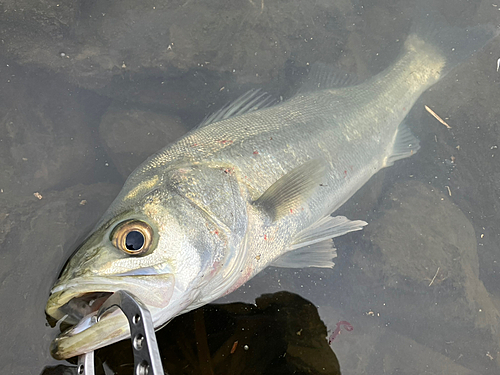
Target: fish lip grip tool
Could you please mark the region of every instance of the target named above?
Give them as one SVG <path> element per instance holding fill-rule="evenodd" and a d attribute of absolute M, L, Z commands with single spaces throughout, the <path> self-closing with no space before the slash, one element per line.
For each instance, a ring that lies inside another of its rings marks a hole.
<path fill-rule="evenodd" d="M 97 321 L 107 311 L 113 308 L 119 308 L 126 316 L 129 322 L 134 358 L 134 375 L 161 375 L 165 374 L 160 357 L 152 320 L 150 312 L 142 302 L 135 296 L 123 290 L 119 290 L 109 297 L 100 308 L 97 315 Z M 79 356 L 78 360 L 77 375 L 95 375 L 94 360 L 94 352 L 90 352 Z"/>

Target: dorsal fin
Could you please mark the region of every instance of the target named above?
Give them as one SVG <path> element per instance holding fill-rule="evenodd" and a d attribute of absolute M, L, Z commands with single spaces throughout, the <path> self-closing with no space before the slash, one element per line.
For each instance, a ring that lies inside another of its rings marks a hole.
<path fill-rule="evenodd" d="M 206 126 L 212 123 L 251 112 L 271 106 L 277 102 L 271 95 L 259 89 L 253 89 L 248 91 L 235 100 L 227 104 L 217 111 L 206 117 L 198 126 L 198 128 Z"/>
<path fill-rule="evenodd" d="M 317 62 L 312 65 L 306 80 L 299 91 L 301 93 L 325 89 L 342 87 L 353 86 L 359 83 L 359 80 L 355 74 L 344 72 L 340 69 L 320 62 Z"/>

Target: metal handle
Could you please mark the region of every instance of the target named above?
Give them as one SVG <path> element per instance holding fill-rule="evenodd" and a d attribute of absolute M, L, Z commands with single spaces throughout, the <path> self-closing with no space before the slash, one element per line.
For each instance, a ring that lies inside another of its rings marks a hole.
<path fill-rule="evenodd" d="M 149 310 L 133 295 L 123 290 L 119 290 L 109 297 L 100 308 L 97 315 L 97 321 L 107 311 L 117 306 L 126 316 L 129 322 L 134 358 L 135 375 L 159 375 L 164 374 L 155 334 L 152 319 Z M 83 355 L 79 356 L 78 367 L 78 375 L 94 375 L 94 356 L 92 351 Z"/>
<path fill-rule="evenodd" d="M 95 375 L 94 358 L 94 353 L 93 351 L 79 356 L 78 359 L 77 374 L 80 375 Z"/>

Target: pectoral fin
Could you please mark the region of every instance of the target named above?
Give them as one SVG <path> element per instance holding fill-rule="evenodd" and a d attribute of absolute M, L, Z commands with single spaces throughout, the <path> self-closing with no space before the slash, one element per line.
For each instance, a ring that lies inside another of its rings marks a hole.
<path fill-rule="evenodd" d="M 324 162 L 318 159 L 313 159 L 297 167 L 282 177 L 269 187 L 253 204 L 265 210 L 274 222 L 288 214 L 290 210 L 297 209 L 305 200 L 309 198 L 325 179 L 326 168 Z"/>
<path fill-rule="evenodd" d="M 358 220 L 352 221 L 343 216 L 331 217 L 333 216 L 328 216 L 318 221 L 308 228 L 297 234 L 287 252 L 272 263 L 273 266 L 279 267 L 296 268 L 309 267 L 332 268 L 335 263 L 331 260 L 337 256 L 333 243 L 332 238 L 340 236 L 353 231 L 361 230 L 367 223 L 364 221 Z"/>

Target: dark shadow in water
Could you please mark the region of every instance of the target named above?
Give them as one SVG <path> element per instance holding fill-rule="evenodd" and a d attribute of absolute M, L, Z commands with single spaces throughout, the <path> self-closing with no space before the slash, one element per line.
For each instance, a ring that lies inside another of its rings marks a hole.
<path fill-rule="evenodd" d="M 327 342 L 327 330 L 320 318 L 316 306 L 298 295 L 287 292 L 280 292 L 272 294 L 266 294 L 256 299 L 255 304 L 236 303 L 220 305 L 208 305 L 178 317 L 156 334 L 164 369 L 170 374 L 196 374 L 201 375 L 224 374 L 340 374 L 339 361 Z M 95 355 L 96 367 L 96 375 L 104 374 L 103 364 L 115 374 L 133 374 L 133 360 L 131 344 L 129 339 L 96 351 Z M 42 375 L 72 373 L 76 368 L 67 366 L 47 367 L 42 371 Z"/>

